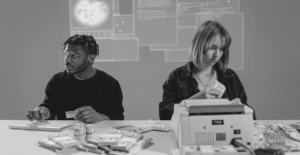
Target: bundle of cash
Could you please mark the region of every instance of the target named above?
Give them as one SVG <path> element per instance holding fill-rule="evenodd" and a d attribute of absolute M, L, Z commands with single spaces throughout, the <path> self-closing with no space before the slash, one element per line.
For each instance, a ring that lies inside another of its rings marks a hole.
<path fill-rule="evenodd" d="M 108 155 L 128 155 L 128 153 L 123 151 L 114 151 L 116 150 L 109 152 Z"/>
<path fill-rule="evenodd" d="M 135 142 L 136 142 L 144 137 L 143 136 L 143 135 L 139 133 L 135 132 L 125 131 L 123 131 L 123 138 L 131 138 L 135 140 Z"/>
<path fill-rule="evenodd" d="M 73 128 L 74 132 L 74 138 L 80 142 L 83 143 L 85 143 L 86 139 L 86 130 L 84 125 L 76 125 L 75 127 L 75 124 Z"/>
<path fill-rule="evenodd" d="M 85 126 L 85 124 L 83 123 L 77 123 L 73 125 L 73 128 L 79 126 Z"/>
<path fill-rule="evenodd" d="M 289 146 L 291 151 L 292 150 L 300 150 L 300 135 L 298 131 L 298 123 L 288 123 L 270 122 L 258 122 L 254 123 L 254 148 L 258 149 L 259 148 L 270 148 L 271 144 L 264 138 L 264 133 L 279 133 L 283 134 L 281 138 L 282 138 L 284 134 L 284 143 L 285 145 L 283 145 L 272 144 L 272 147 L 275 148 L 279 149 L 280 148 L 277 148 L 282 146 L 283 149 L 288 150 L 288 147 L 284 146 L 286 145 Z M 277 136 L 276 138 L 279 139 L 281 137 L 279 135 L 279 138 Z M 272 137 L 269 137 L 268 139 L 269 141 Z M 271 143 L 275 141 L 271 139 Z M 282 143 L 282 142 L 283 141 L 279 142 Z"/>
<path fill-rule="evenodd" d="M 202 145 L 201 144 L 200 149 L 202 153 L 201 155 L 214 155 L 214 151 L 212 146 L 210 145 Z"/>
<path fill-rule="evenodd" d="M 183 154 L 186 155 L 238 155 L 238 153 L 236 149 L 231 145 L 202 145 L 198 146 L 183 146 Z"/>
<path fill-rule="evenodd" d="M 264 139 L 267 147 L 266 148 L 274 149 L 275 150 L 279 150 L 287 152 L 290 150 L 290 146 L 286 145 L 285 142 L 285 135 L 282 133 L 263 133 Z"/>
<path fill-rule="evenodd" d="M 299 132 L 300 132 L 300 123 L 298 122 L 294 122 L 296 123 L 290 123 L 289 125 L 295 129 Z"/>
<path fill-rule="evenodd" d="M 98 149 L 97 145 L 89 143 L 83 143 L 82 146 L 89 149 L 94 149 L 94 150 Z"/>
<path fill-rule="evenodd" d="M 118 150 L 127 151 L 136 143 L 141 139 L 143 138 L 143 135 L 139 133 L 126 131 L 123 131 L 123 136 L 119 143 L 116 145 L 110 145 L 111 149 Z"/>
<path fill-rule="evenodd" d="M 101 138 L 97 137 L 93 137 L 89 139 L 88 138 L 87 142 L 93 144 L 98 145 L 98 144 L 101 140 Z"/>
<path fill-rule="evenodd" d="M 79 145 L 80 143 L 79 141 L 70 136 L 66 134 L 61 134 L 59 135 L 52 135 L 48 136 L 49 139 L 54 142 L 61 147 L 64 148 L 72 146 Z"/>
<path fill-rule="evenodd" d="M 152 138 L 148 137 L 143 139 L 142 139 L 138 141 L 138 142 L 133 145 L 131 149 L 129 149 L 129 154 L 132 155 L 138 154 L 139 152 L 148 147 L 151 145 Z"/>
<path fill-rule="evenodd" d="M 172 154 L 173 155 L 182 155 L 182 153 L 180 149 L 173 149 L 171 150 Z"/>
<path fill-rule="evenodd" d="M 131 138 L 122 138 L 118 144 L 116 145 L 111 145 L 110 148 L 114 150 L 118 150 L 127 151 L 135 144 L 135 140 L 134 140 Z"/>
<path fill-rule="evenodd" d="M 162 131 L 166 132 L 170 131 L 170 125 L 166 123 L 162 122 L 155 122 L 154 127 L 153 125 L 153 130 Z"/>
<path fill-rule="evenodd" d="M 76 145 L 76 147 L 75 145 L 76 149 L 84 152 L 88 152 L 88 148 L 87 148 L 82 145 Z"/>
<path fill-rule="evenodd" d="M 123 131 L 121 130 L 111 130 L 109 131 L 105 134 L 99 135 L 98 138 L 99 138 L 98 141 L 99 141 L 98 144 L 101 145 L 117 145 L 123 136 Z"/>
<path fill-rule="evenodd" d="M 210 87 L 215 88 L 219 91 L 218 99 L 219 97 L 220 99 L 223 95 L 226 89 L 226 87 L 221 83 L 217 80 L 213 80 L 215 81 L 212 81 L 212 86 Z"/>
<path fill-rule="evenodd" d="M 86 140 L 93 138 L 93 134 L 95 133 L 94 125 L 92 124 L 87 124 L 85 125 L 86 135 Z"/>
<path fill-rule="evenodd" d="M 215 155 L 238 155 L 238 153 L 236 149 L 231 145 L 222 145 L 218 146 L 213 146 L 214 154 Z"/>
<path fill-rule="evenodd" d="M 57 149 L 61 149 L 63 148 L 48 138 L 44 138 L 46 139 L 39 140 L 38 143 L 39 144 L 48 148 Z"/>
<path fill-rule="evenodd" d="M 201 151 L 200 146 L 183 146 L 183 154 L 186 155 L 201 155 Z"/>
<path fill-rule="evenodd" d="M 170 125 L 164 122 L 155 121 L 149 120 L 149 121 L 136 124 L 135 127 L 137 129 L 141 131 L 141 132 L 138 133 L 143 133 L 149 131 L 155 130 L 158 131 L 162 131 L 166 132 L 170 131 Z"/>
<path fill-rule="evenodd" d="M 98 149 L 98 145 L 88 143 L 84 143 L 81 145 L 85 148 L 87 148 L 87 151 L 90 152 L 98 154 L 105 154 L 105 151 L 100 149 Z"/>

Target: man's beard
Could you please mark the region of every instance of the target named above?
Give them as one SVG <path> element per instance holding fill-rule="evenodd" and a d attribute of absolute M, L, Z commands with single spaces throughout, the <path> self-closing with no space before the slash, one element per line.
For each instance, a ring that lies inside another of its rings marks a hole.
<path fill-rule="evenodd" d="M 89 64 L 88 61 L 85 61 L 83 64 L 73 69 L 76 71 L 72 72 L 68 72 L 68 71 L 66 72 L 70 75 L 74 75 L 82 72 L 85 70 L 86 70 L 86 67 L 87 69 Z"/>

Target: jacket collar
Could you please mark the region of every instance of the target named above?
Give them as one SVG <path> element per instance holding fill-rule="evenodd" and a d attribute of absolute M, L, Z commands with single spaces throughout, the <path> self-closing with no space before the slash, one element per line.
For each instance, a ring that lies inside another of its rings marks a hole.
<path fill-rule="evenodd" d="M 182 67 L 183 71 L 181 75 L 182 78 L 186 78 L 190 76 L 192 76 L 192 69 L 195 67 L 194 64 L 190 61 Z M 214 68 L 216 71 L 220 79 L 221 78 L 228 78 L 233 76 L 233 73 L 228 70 L 228 69 L 224 72 L 221 70 L 215 65 Z"/>

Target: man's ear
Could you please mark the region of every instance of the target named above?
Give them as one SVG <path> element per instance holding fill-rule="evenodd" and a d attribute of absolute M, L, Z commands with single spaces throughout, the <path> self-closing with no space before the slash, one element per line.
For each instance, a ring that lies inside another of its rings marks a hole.
<path fill-rule="evenodd" d="M 90 62 L 88 63 L 93 63 L 95 59 L 95 55 L 89 55 L 88 61 Z"/>

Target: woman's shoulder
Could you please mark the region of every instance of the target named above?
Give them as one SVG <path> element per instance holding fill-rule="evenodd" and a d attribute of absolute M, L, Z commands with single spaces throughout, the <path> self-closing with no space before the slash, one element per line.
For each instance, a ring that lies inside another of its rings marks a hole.
<path fill-rule="evenodd" d="M 190 73 L 190 67 L 188 63 L 184 65 L 176 68 L 171 71 L 169 75 L 170 76 L 175 76 L 175 75 L 177 76 L 184 77 L 189 75 Z"/>
<path fill-rule="evenodd" d="M 228 68 L 226 68 L 226 69 L 223 73 L 224 76 L 227 77 L 238 77 L 237 73 L 232 69 Z"/>

